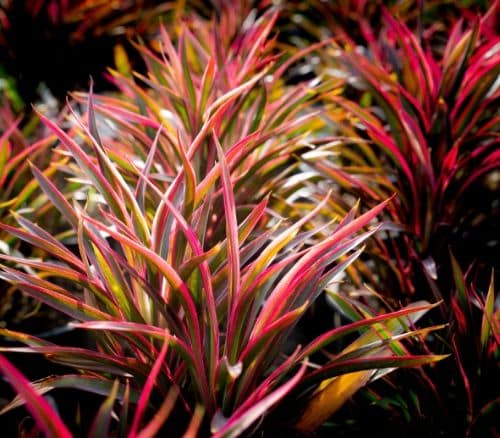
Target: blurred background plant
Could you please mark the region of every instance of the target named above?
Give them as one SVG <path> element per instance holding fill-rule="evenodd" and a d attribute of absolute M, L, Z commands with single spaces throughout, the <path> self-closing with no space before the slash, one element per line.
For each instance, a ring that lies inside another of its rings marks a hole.
<path fill-rule="evenodd" d="M 11 224 L 16 223 L 11 213 L 16 210 L 49 229 L 56 235 L 64 236 L 65 225 L 60 216 L 40 189 L 30 170 L 30 162 L 45 167 L 49 164 L 52 158 L 49 152 L 55 137 L 48 134 L 36 115 L 29 118 L 24 118 L 13 110 L 9 100 L 5 100 L 0 109 L 0 130 L 2 134 L 0 138 L 0 219 L 2 223 Z M 0 297 L 0 326 L 36 333 L 51 329 L 62 324 L 60 315 L 12 288 L 1 282 L 2 293 Z M 23 244 L 14 236 L 0 230 L 0 255 L 23 255 L 35 257 L 40 255 L 35 248 Z M 57 109 L 39 107 L 50 114 L 59 117 Z M 46 176 L 54 176 L 54 169 L 45 170 Z"/>
<path fill-rule="evenodd" d="M 17 111 L 49 95 L 63 101 L 68 91 L 88 88 L 89 76 L 93 76 L 98 88 L 109 88 L 103 75 L 107 67 L 113 64 L 113 59 L 123 59 L 130 47 L 129 39 L 146 38 L 157 29 L 160 19 L 173 11 L 177 6 L 177 2 L 161 2 L 153 0 L 130 1 L 126 0 L 109 1 L 65 0 L 2 0 L 0 12 L 0 76 L 3 80 L 3 87 L 12 101 Z M 128 60 L 138 69 L 137 58 Z"/>
<path fill-rule="evenodd" d="M 230 16 L 240 24 L 254 6 L 263 11 L 270 3 L 266 0 L 257 2 L 244 0 L 233 2 L 225 0 L 202 1 L 198 0 L 113 0 L 109 1 L 99 0 L 0 0 L 0 90 L 6 93 L 17 113 L 38 100 L 55 99 L 63 102 L 68 92 L 88 89 L 88 79 L 92 75 L 97 91 L 111 90 L 105 74 L 108 67 L 114 65 L 123 71 L 144 71 L 142 59 L 136 50 L 132 49 L 132 42 L 149 40 L 158 32 L 159 24 L 163 22 L 172 30 L 181 26 L 189 11 L 196 11 L 197 15 L 207 18 L 214 16 Z"/>

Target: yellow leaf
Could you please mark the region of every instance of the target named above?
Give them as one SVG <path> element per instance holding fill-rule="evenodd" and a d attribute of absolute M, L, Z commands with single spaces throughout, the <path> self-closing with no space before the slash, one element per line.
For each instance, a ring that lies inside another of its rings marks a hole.
<path fill-rule="evenodd" d="M 115 65 L 118 71 L 122 74 L 126 76 L 131 76 L 132 71 L 128 56 L 125 49 L 122 44 L 116 44 L 114 47 L 114 59 Z"/>

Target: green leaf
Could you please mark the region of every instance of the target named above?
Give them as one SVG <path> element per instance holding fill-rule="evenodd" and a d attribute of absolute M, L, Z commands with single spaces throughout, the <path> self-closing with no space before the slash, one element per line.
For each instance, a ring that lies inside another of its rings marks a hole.
<path fill-rule="evenodd" d="M 119 381 L 115 380 L 108 396 L 102 404 L 99 409 L 97 413 L 88 435 L 90 437 L 101 437 L 108 436 L 110 431 L 109 430 L 111 422 L 114 405 L 117 398 L 119 386 Z"/>
<path fill-rule="evenodd" d="M 76 389 L 99 395 L 106 396 L 110 394 L 114 383 L 107 379 L 101 377 L 89 376 L 75 374 L 73 375 L 69 374 L 60 376 L 53 376 L 32 382 L 31 385 L 36 392 L 41 395 L 45 394 L 55 389 L 64 388 Z M 18 395 L 0 411 L 0 416 L 16 408 L 25 404 L 25 400 Z M 117 400 L 122 400 L 125 393 L 124 385 L 120 385 L 117 395 Z M 130 396 L 133 403 L 137 402 L 139 396 L 138 392 L 134 390 Z"/>
<path fill-rule="evenodd" d="M 495 302 L 494 281 L 494 271 L 492 271 L 490 283 L 484 306 L 481 327 L 481 344 L 483 353 L 487 351 L 489 337 L 492 330 L 492 325 L 494 326 L 495 322 L 494 307 Z"/>

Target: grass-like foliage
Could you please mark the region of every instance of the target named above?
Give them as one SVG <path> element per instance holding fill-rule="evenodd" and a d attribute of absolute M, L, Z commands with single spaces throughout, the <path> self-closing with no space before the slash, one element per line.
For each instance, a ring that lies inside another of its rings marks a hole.
<path fill-rule="evenodd" d="M 1 334 L 26 346 L 4 348 L 0 351 L 44 355 L 51 360 L 78 370 L 75 374 L 48 377 L 31 385 L 1 357 L 0 367 L 30 409 L 41 430 L 66 430 L 39 394 L 58 387 L 70 386 L 107 396 L 88 431 L 90 436 L 102 436 L 113 431 L 131 436 L 152 436 L 163 427 L 227 436 L 241 435 L 274 408 L 302 400 L 302 407 L 315 411 L 316 418 L 297 422 L 298 429 L 312 431 L 355 391 L 375 376 L 373 370 L 418 366 L 439 360 L 444 356 L 412 354 L 405 346 L 407 338 L 422 338 L 435 327 L 418 330 L 412 324 L 432 306 L 424 301 L 384 315 L 362 315 L 356 322 L 330 329 L 300 344 L 294 337 L 296 325 L 327 286 L 360 255 L 363 242 L 377 230 L 377 217 L 388 204 L 385 200 L 359 216 L 355 207 L 343 218 L 329 224 L 331 232 L 324 240 L 313 239 L 322 229 L 311 227 L 312 221 L 329 201 L 329 196 L 297 221 L 287 221 L 272 210 L 271 196 L 288 177 L 294 154 L 308 143 L 306 139 L 317 126 L 310 104 L 332 84 L 286 86 L 280 78 L 288 65 L 269 36 L 277 14 L 269 11 L 256 21 L 247 20 L 240 31 L 238 17 L 229 12 L 219 20 L 188 19 L 172 40 L 163 27 L 156 48 L 139 47 L 148 67 L 148 76 L 111 72 L 122 97 L 74 95 L 86 107 L 82 114 L 72 110 L 72 127 L 65 129 L 44 115 L 39 116 L 55 137 L 55 155 L 63 159 L 52 163 L 50 172 L 31 165 L 34 179 L 71 228 L 73 238 L 59 239 L 22 213 L 11 212 L 18 225 L 1 223 L 0 230 L 37 248 L 42 258 L 3 255 L 0 277 L 31 296 L 69 316 L 74 327 L 92 334 L 93 347 L 57 345 L 41 338 L 2 329 Z M 361 331 L 365 334 L 341 352 L 331 347 L 338 339 Z M 76 187 L 72 193 L 61 189 L 49 173 L 66 174 Z M 316 407 L 321 394 L 338 395 L 334 406 Z M 338 376 L 359 371 L 353 382 L 338 381 Z M 167 420 L 174 405 L 181 414 L 171 423 Z M 3 411 L 20 404 L 17 399 Z M 338 390 L 348 384 L 349 391 Z"/>
<path fill-rule="evenodd" d="M 500 346 L 499 329 L 500 315 L 499 310 L 495 308 L 495 302 L 498 298 L 498 293 L 495 289 L 494 271 L 492 271 L 490 282 L 484 290 L 479 286 L 472 269 L 464 274 L 455 258 L 451 255 L 451 260 L 454 283 L 453 293 L 451 297 L 449 332 L 446 339 L 449 350 L 453 351 L 456 366 L 454 372 L 447 375 L 443 373 L 434 377 L 437 388 L 448 411 L 463 412 L 463 419 L 457 428 L 464 430 L 471 436 L 486 430 L 485 425 L 491 424 L 491 420 L 498 412 L 498 393 L 491 384 L 497 373 L 497 366 L 500 355 Z M 459 396 L 451 397 L 446 389 L 450 380 L 460 388 Z M 439 372 L 439 368 L 433 371 Z"/>
<path fill-rule="evenodd" d="M 335 181 L 348 195 L 340 200 L 346 209 L 353 195 L 370 207 L 396 193 L 386 212 L 393 226 L 374 246 L 372 259 L 376 264 L 376 271 L 367 267 L 359 270 L 361 277 L 386 289 L 396 300 L 402 295 L 425 294 L 419 277 L 435 278 L 441 266 L 446 266 L 448 246 L 468 250 L 461 251 L 462 263 L 472 263 L 478 255 L 480 263 L 490 263 L 494 258 L 490 250 L 492 234 L 498 214 L 495 204 L 495 176 L 500 166 L 500 156 L 498 148 L 498 85 L 499 65 L 498 38 L 490 36 L 487 17 L 466 24 L 460 20 L 450 32 L 442 54 L 437 55 L 401 22 L 385 12 L 383 29 L 366 43 L 367 49 L 363 50 L 345 35 L 339 40 L 343 48 L 335 51 L 337 66 L 345 68 L 348 79 L 343 95 L 330 94 L 331 109 L 326 115 L 327 125 L 332 128 L 332 134 L 304 159 L 313 166 L 322 179 Z M 485 196 L 478 202 L 478 192 Z"/>
<path fill-rule="evenodd" d="M 436 366 L 430 376 L 435 383 L 434 392 L 413 394 L 416 416 L 422 412 L 437 429 L 456 434 L 488 431 L 498 402 L 498 392 L 488 387 L 498 363 L 498 337 L 494 335 L 498 317 L 495 307 L 493 279 L 488 289 L 483 272 L 498 271 L 498 178 L 500 163 L 498 144 L 498 114 L 500 58 L 498 37 L 491 25 L 498 2 L 494 2 L 484 16 L 465 15 L 446 33 L 437 22 L 430 29 L 411 30 L 401 17 L 396 18 L 385 10 L 379 28 L 372 27 L 361 18 L 360 35 L 340 30 L 336 33 L 336 43 L 322 52 L 315 52 L 317 70 L 340 81 L 337 89 L 323 95 L 328 108 L 322 113 L 325 123 L 322 138 L 316 138 L 310 150 L 301 155 L 302 167 L 310 173 L 288 185 L 286 195 L 295 205 L 282 207 L 290 215 L 300 215 L 309 210 L 333 185 L 336 198 L 321 212 L 327 220 L 348 210 L 357 198 L 368 209 L 395 193 L 384 213 L 387 220 L 383 230 L 375 235 L 362 257 L 348 272 L 358 291 L 374 290 L 391 303 L 432 297 L 444 300 L 440 315 L 434 314 L 432 320 L 450 323 L 446 333 L 436 338 L 433 345 L 454 355 L 453 366 Z M 400 391 L 392 398 L 370 394 L 382 406 L 399 406 Z M 447 418 L 453 412 L 460 412 L 465 422 L 448 423 Z M 446 36 L 444 44 L 433 44 L 434 31 Z M 298 187 L 315 199 L 314 203 L 296 195 Z M 460 266 L 475 265 L 463 276 Z M 458 256 L 450 264 L 449 249 Z M 405 404 L 405 415 L 414 421 Z"/>
<path fill-rule="evenodd" d="M 45 130 L 40 124 L 38 117 L 25 118 L 21 115 L 16 115 L 8 101 L 3 101 L 0 108 L 0 176 L 0 222 L 13 225 L 15 221 L 10 211 L 21 211 L 33 220 L 52 229 L 55 235 L 67 228 L 60 221 L 60 216 L 40 189 L 38 183 L 33 177 L 29 164 L 29 160 L 44 168 L 50 161 L 52 156 L 48 152 L 55 137 L 46 135 Z M 13 327 L 18 327 L 29 318 L 40 305 L 34 301 L 26 298 L 2 281 L 1 286 L 3 292 L 0 298 L 0 323 Z M 36 249 L 32 247 L 22 247 L 21 242 L 14 236 L 0 230 L 0 254 L 20 256 L 22 254 L 31 256 L 36 255 Z M 45 173 L 48 178 L 54 176 L 55 169 L 48 168 Z"/>

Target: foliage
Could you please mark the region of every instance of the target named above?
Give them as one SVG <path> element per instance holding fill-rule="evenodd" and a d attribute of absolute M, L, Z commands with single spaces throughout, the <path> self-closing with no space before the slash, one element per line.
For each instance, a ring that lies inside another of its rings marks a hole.
<path fill-rule="evenodd" d="M 449 322 L 449 330 L 432 341 L 431 348 L 454 353 L 454 363 L 435 367 L 424 380 L 432 379 L 432 391 L 412 391 L 413 414 L 401 397 L 405 383 L 396 384 L 391 378 L 382 395 L 370 390 L 367 398 L 390 412 L 397 406 L 414 426 L 423 416 L 438 433 L 494 433 L 498 391 L 490 387 L 498 366 L 498 339 L 494 336 L 497 317 L 493 287 L 484 287 L 489 265 L 498 271 L 498 183 L 500 157 L 498 153 L 499 41 L 491 26 L 494 3 L 487 14 L 469 21 L 460 20 L 446 37 L 447 45 L 442 48 L 433 43 L 431 31 L 418 35 L 385 10 L 379 29 L 362 27 L 364 34 L 356 39 L 349 33 L 341 33 L 332 47 L 312 54 L 309 61 L 320 74 L 345 80 L 338 90 L 326 95 L 323 136 L 315 139 L 301 158 L 306 176 L 289 185 L 283 197 L 294 204 L 281 206 L 286 215 L 301 217 L 333 186 L 336 196 L 324 213 L 323 223 L 348 210 L 356 198 L 361 198 L 361 205 L 369 207 L 395 193 L 385 212 L 387 221 L 381 232 L 376 234 L 364 255 L 348 270 L 355 289 L 348 283 L 342 287 L 349 297 L 360 296 L 363 303 L 368 289 L 393 305 L 416 298 L 444 299 L 441 313 L 432 315 L 432 321 Z M 475 264 L 476 278 L 461 275 L 460 267 Z M 483 333 L 483 342 L 488 343 L 487 354 L 481 341 L 481 320 L 493 331 Z M 451 424 L 447 419 L 459 412 L 465 421 Z M 449 263 L 449 247 L 458 257 Z M 296 196 L 300 186 L 305 196 Z M 354 418 L 365 418 L 361 412 Z"/>
<path fill-rule="evenodd" d="M 153 436 L 160 433 L 219 436 L 371 432 L 387 417 L 390 431 L 405 424 L 408 431 L 473 436 L 497 433 L 498 392 L 495 386 L 499 354 L 497 294 L 500 154 L 498 148 L 500 42 L 494 25 L 499 2 L 338 1 L 282 2 L 279 11 L 264 1 L 93 2 L 80 0 L 0 0 L 0 87 L 9 101 L 0 108 L 0 370 L 18 396 L 2 408 L 3 415 L 24 404 L 36 423 L 35 429 L 19 425 L 19 434 Z M 97 62 L 89 94 L 74 89 L 87 87 L 88 69 L 75 81 L 69 57 L 61 69 L 53 41 L 85 65 L 85 52 Z M 52 328 L 71 320 L 62 330 L 85 337 L 60 341 L 41 333 L 33 316 L 19 329 L 18 321 L 35 313 L 41 306 L 63 316 L 38 315 Z M 41 378 L 36 366 L 16 368 L 19 356 L 51 360 L 51 375 Z M 68 391 L 81 391 L 73 408 L 63 409 L 58 397 Z M 19 115 L 25 102 L 43 97 L 35 115 Z M 103 93 L 103 68 L 109 65 L 113 54 L 115 67 L 106 74 L 115 91 Z M 63 112 L 50 92 L 61 84 L 57 99 L 74 90 Z M 27 30 L 43 34 L 24 43 Z M 401 367 L 417 368 L 412 372 L 391 373 Z M 50 89 L 32 92 L 43 81 Z M 26 311 L 27 298 L 38 304 Z"/>
<path fill-rule="evenodd" d="M 376 42 L 376 34 L 385 27 L 381 17 L 385 10 L 414 31 L 420 36 L 431 39 L 434 45 L 440 46 L 445 37 L 446 32 L 462 18 L 470 20 L 479 14 L 486 15 L 489 11 L 488 18 L 488 26 L 491 34 L 495 34 L 495 1 L 448 1 L 444 0 L 428 2 L 413 0 L 402 1 L 394 0 L 343 0 L 331 1 L 311 0 L 306 3 L 299 0 L 289 0 L 283 2 L 283 22 L 280 30 L 285 36 L 295 39 L 315 41 L 330 37 L 347 36 L 363 46 Z"/>
<path fill-rule="evenodd" d="M 315 142 L 316 149 L 304 157 L 304 161 L 318 173 L 310 178 L 334 181 L 348 195 L 339 197 L 338 209 L 347 209 L 353 196 L 360 197 L 365 205 L 374 205 L 393 193 L 397 194 L 387 209 L 388 217 L 392 225 L 372 248 L 375 271 L 367 266 L 359 268 L 359 275 L 397 299 L 403 295 L 413 295 L 425 291 L 425 278 L 435 278 L 440 268 L 446 266 L 447 246 L 470 249 L 460 252 L 464 263 L 471 263 L 467 253 L 489 265 L 495 258 L 490 249 L 498 214 L 495 179 L 500 167 L 500 156 L 498 152 L 498 81 L 499 65 L 498 38 L 483 39 L 483 21 L 476 20 L 464 30 L 460 21 L 451 32 L 442 59 L 436 59 L 406 26 L 385 13 L 385 27 L 378 39 L 369 44 L 370 51 L 356 50 L 353 41 L 344 40 L 344 50 L 339 50 L 335 60 L 347 69 L 350 78 L 342 95 L 331 93 L 327 100 L 333 105 L 324 113 L 326 125 L 332 134 Z M 484 197 L 477 203 L 477 193 L 482 193 Z M 486 230 L 483 235 L 476 233 Z"/>
<path fill-rule="evenodd" d="M 480 290 L 478 279 L 472 276 L 473 270 L 463 273 L 456 259 L 451 255 L 451 260 L 455 285 L 449 310 L 451 323 L 445 341 L 449 343 L 448 349 L 454 352 L 455 369 L 442 372 L 433 378 L 447 411 L 463 412 L 463 421 L 456 429 L 466 430 L 469 437 L 482 433 L 494 433 L 494 422 L 487 420 L 494 418 L 498 413 L 499 404 L 498 393 L 490 383 L 496 379 L 498 361 L 500 357 L 500 340 L 499 336 L 500 310 L 494 306 L 499 294 L 495 290 L 495 281 L 493 271 L 487 290 Z M 446 389 L 455 385 L 460 389 L 451 395 Z M 436 374 L 441 370 L 435 369 Z"/>
<path fill-rule="evenodd" d="M 1 0 L 0 5 L 0 74 L 4 87 L 18 110 L 44 97 L 45 88 L 59 99 L 63 99 L 69 90 L 86 87 L 89 75 L 93 75 L 101 87 L 107 86 L 102 75 L 106 68 L 114 59 L 119 66 L 134 64 L 134 59 L 127 58 L 127 51 L 130 46 L 128 38 L 145 38 L 157 29 L 160 17 L 175 12 L 176 2 L 157 2 L 153 0 L 128 1 L 76 0 Z"/>
<path fill-rule="evenodd" d="M 42 225 L 48 227 L 56 234 L 62 233 L 66 227 L 61 223 L 60 217 L 47 198 L 40 189 L 37 182 L 33 178 L 29 164 L 30 161 L 41 166 L 46 166 L 50 161 L 50 156 L 47 152 L 54 138 L 46 135 L 36 115 L 28 119 L 21 115 L 17 116 L 6 100 L 0 109 L 0 130 L 4 132 L 0 137 L 0 220 L 4 223 L 12 225 L 16 222 L 9 211 L 13 210 L 21 212 Z M 13 288 L 9 288 L 4 282 L 0 282 L 3 293 L 0 297 L 0 324 L 20 328 L 24 326 L 31 326 L 31 330 L 37 330 L 34 326 L 38 326 L 40 330 L 44 330 L 58 319 L 44 308 L 40 313 L 40 304 L 19 293 Z M 38 255 L 35 248 L 22 246 L 20 241 L 8 233 L 0 231 L 0 254 L 12 255 L 16 256 L 27 255 L 35 257 Z M 55 169 L 48 168 L 45 172 L 46 176 L 50 177 L 54 175 Z M 47 322 L 42 321 L 47 318 Z"/>
<path fill-rule="evenodd" d="M 417 330 L 412 324 L 433 306 L 423 301 L 380 316 L 361 312 L 355 322 L 332 328 L 299 344 L 295 339 L 297 324 L 315 301 L 361 253 L 361 244 L 377 230 L 377 217 L 389 202 L 385 200 L 357 217 L 356 208 L 328 224 L 331 233 L 320 241 L 314 238 L 324 230 L 311 224 L 330 200 L 329 195 L 301 219 L 290 222 L 273 211 L 274 193 L 292 177 L 294 155 L 309 144 L 307 140 L 318 128 L 312 103 L 339 84 L 336 80 L 287 87 L 281 78 L 290 62 L 281 56 L 269 34 L 277 18 L 272 10 L 254 22 L 247 20 L 241 31 L 236 15 L 209 21 L 194 17 L 178 30 L 173 42 L 163 27 L 153 48 L 139 47 L 148 68 L 148 75 L 111 72 L 120 94 L 116 96 L 74 95 L 87 108 L 80 114 L 72 109 L 68 119 L 73 125 L 66 129 L 40 113 L 40 118 L 52 133 L 54 160 L 45 172 L 31 164 L 34 179 L 73 231 L 62 238 L 19 212 L 10 213 L 17 224 L 1 223 L 1 231 L 37 249 L 40 258 L 4 254 L 0 277 L 30 296 L 62 312 L 74 321 L 72 327 L 92 333 L 93 346 L 61 346 L 38 337 L 4 329 L 0 334 L 25 346 L 0 348 L 2 352 L 45 355 L 49 360 L 75 369 L 77 373 L 48 377 L 31 386 L 1 357 L 0 368 L 30 408 L 41 430 L 49 430 L 58 419 L 39 395 L 57 387 L 71 386 L 107 396 L 88 432 L 90 436 L 118 432 L 151 437 L 161 428 L 183 428 L 189 421 L 188 431 L 212 432 L 216 436 L 236 436 L 249 431 L 261 417 L 280 405 L 285 412 L 296 401 L 300 410 L 313 405 L 322 392 L 344 400 L 375 376 L 373 370 L 420 366 L 440 360 L 443 356 L 411 353 L 409 339 L 422 339 L 439 325 Z M 346 349 L 337 351 L 333 342 L 362 330 L 364 334 Z M 339 376 L 351 374 L 351 391 L 339 393 Z M 59 184 L 54 174 L 66 174 L 71 184 Z M 176 416 L 171 424 L 168 419 L 177 392 Z M 302 430 L 314 430 L 319 424 L 296 425 Z M 332 407 L 326 405 L 322 416 L 330 416 Z M 4 411 L 21 404 L 16 398 Z M 120 411 L 121 425 L 113 419 Z"/>

